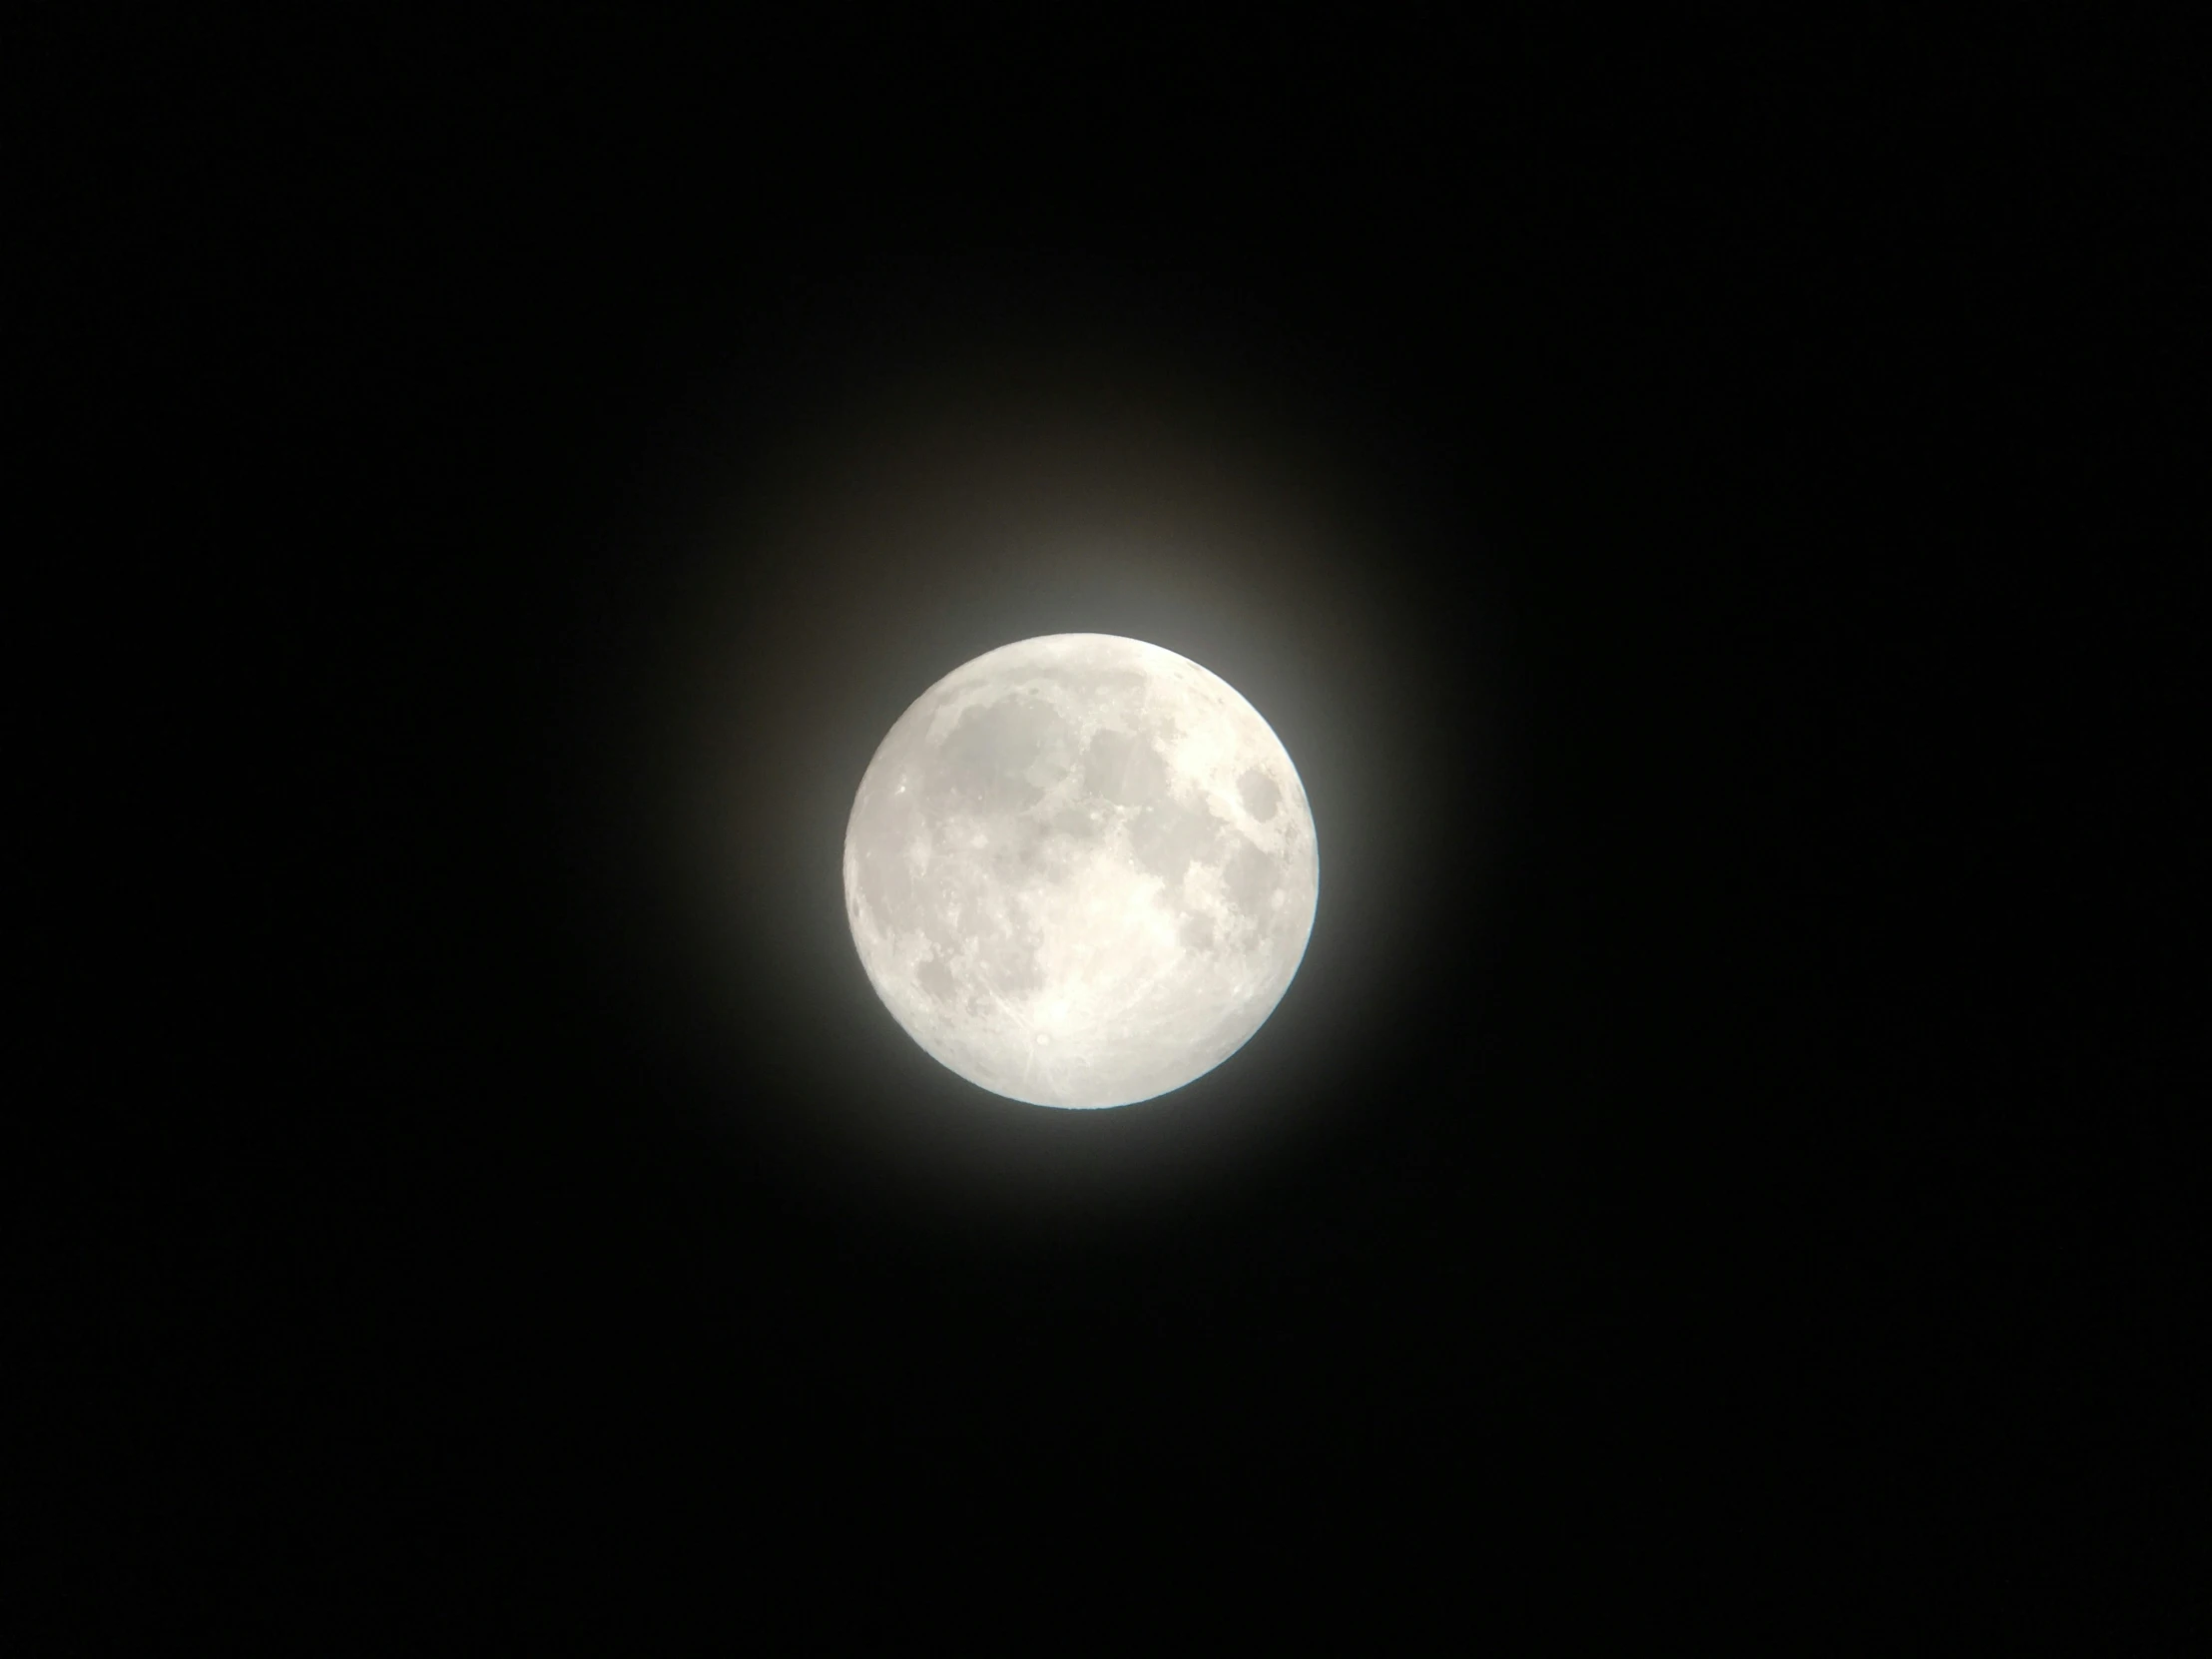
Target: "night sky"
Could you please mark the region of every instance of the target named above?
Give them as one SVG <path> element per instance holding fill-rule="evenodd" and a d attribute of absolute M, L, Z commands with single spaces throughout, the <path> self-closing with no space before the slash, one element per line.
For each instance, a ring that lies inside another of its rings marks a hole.
<path fill-rule="evenodd" d="M 1441 1600 L 1468 1639 L 1676 1603 L 1814 1624 L 1879 1583 L 1946 1605 L 2042 1593 L 2026 1563 L 2104 1515 L 2138 1606 L 2188 1538 L 2158 1399 L 2181 1379 L 2181 1239 L 2204 1168 L 2184 1147 L 2183 1030 L 2202 1036 L 2201 867 L 2175 857 L 2187 768 L 2151 736 L 2202 639 L 2202 593 L 2153 587 L 2179 449 L 2158 409 L 2184 385 L 2174 290 L 2132 258 L 2178 106 L 2036 97 L 1933 48 L 1915 69 L 1842 38 L 1575 43 L 1510 29 L 1437 36 L 615 36 L 548 22 L 356 40 L 334 26 L 110 42 L 50 103 L 67 234 L 38 258 L 73 301 L 55 430 L 122 458 L 78 509 L 150 612 L 214 618 L 143 719 L 180 786 L 120 785 L 178 864 L 117 879 L 187 901 L 194 923 L 140 920 L 150 1014 L 112 1017 L 96 1179 L 54 1210 L 52 1377 L 99 1406 L 90 1550 L 53 1574 L 99 1608 L 119 1560 L 173 1565 L 193 1601 L 326 1639 L 540 1620 L 635 1650 L 744 1626 L 795 1593 L 821 1624 L 1029 1646 L 992 1584 L 1047 1584 L 1149 1621 L 1188 1591 L 1294 1613 L 1334 1583 L 1381 1610 Z M 913 696 L 984 649 L 1043 632 L 1121 632 L 1193 657 L 1254 702 L 1298 763 L 1319 827 L 1322 905 L 1301 975 L 1249 1047 L 1183 1092 L 1110 1113 L 1054 1113 L 984 1096 L 926 1058 L 873 998 L 845 930 L 838 866 L 845 812 L 874 746 Z"/>

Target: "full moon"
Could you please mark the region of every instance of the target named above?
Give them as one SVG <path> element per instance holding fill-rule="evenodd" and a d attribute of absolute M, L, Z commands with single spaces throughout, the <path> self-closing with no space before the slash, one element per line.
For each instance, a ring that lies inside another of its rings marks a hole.
<path fill-rule="evenodd" d="M 1113 1108 L 1181 1088 L 1232 1056 L 1268 1018 L 1300 966 L 1315 916 L 1319 864 L 1312 813 L 1290 757 L 1263 717 L 1231 687 L 1201 666 L 1150 643 L 1108 635 L 1064 634 L 1019 641 L 979 656 L 928 688 L 888 731 L 858 787 L 842 852 L 847 914 L 858 955 L 878 995 L 905 1031 L 938 1062 L 984 1089 L 1026 1103 L 1067 1108 Z"/>

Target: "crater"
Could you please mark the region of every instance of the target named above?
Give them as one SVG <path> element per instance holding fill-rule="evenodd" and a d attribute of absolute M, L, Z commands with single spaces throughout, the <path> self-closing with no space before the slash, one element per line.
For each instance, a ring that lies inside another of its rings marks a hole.
<path fill-rule="evenodd" d="M 1264 823 L 1271 821 L 1281 805 L 1282 793 L 1275 780 L 1266 773 L 1256 768 L 1245 771 L 1238 781 L 1239 794 L 1245 806 L 1255 820 Z"/>

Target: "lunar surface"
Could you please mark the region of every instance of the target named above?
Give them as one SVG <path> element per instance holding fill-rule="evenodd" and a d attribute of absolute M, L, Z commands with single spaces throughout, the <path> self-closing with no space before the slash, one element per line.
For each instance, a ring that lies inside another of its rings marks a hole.
<path fill-rule="evenodd" d="M 1071 1108 L 1117 1107 L 1172 1091 L 1222 1063 L 1255 1033 L 1284 994 L 1305 952 L 1317 904 L 1318 862 L 1313 820 L 1300 780 L 1275 732 L 1235 690 L 1200 666 L 1150 643 L 1078 633 L 1020 641 L 974 659 L 927 690 L 889 730 L 858 787 L 842 857 L 848 917 L 858 954 L 879 996 L 903 1028 L 936 1060 L 983 1088 L 1026 1103 Z"/>

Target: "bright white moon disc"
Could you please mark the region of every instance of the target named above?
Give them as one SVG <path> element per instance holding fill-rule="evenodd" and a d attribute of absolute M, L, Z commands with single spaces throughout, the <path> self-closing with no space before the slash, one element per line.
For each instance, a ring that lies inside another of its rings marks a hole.
<path fill-rule="evenodd" d="M 847 911 L 857 951 L 874 988 L 899 1023 L 934 1059 L 983 1088 L 1026 1103 L 1074 1108 L 1122 1106 L 1176 1089 L 1220 1064 L 1252 1036 L 1283 996 L 1305 952 L 1317 903 L 1318 863 L 1312 812 L 1287 752 L 1261 716 L 1224 681 L 1171 651 L 1119 636 L 1069 634 L 1020 641 L 977 657 L 924 692 L 885 736 L 860 784 L 849 820 L 842 862 Z"/>

